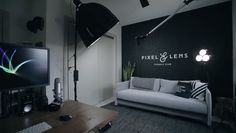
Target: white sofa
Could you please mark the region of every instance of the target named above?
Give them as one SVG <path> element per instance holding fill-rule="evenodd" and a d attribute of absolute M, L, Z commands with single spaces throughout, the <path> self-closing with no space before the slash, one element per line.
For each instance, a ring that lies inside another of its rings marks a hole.
<path fill-rule="evenodd" d="M 159 79 L 147 78 L 132 77 L 130 81 L 123 82 L 117 83 L 117 86 L 115 90 L 115 105 L 119 104 L 139 108 L 166 113 L 173 115 L 176 115 L 195 119 L 200 120 L 206 122 L 209 127 L 211 125 L 212 115 L 212 105 L 211 94 L 208 88 L 202 95 L 197 98 L 185 98 L 174 95 L 178 88 L 178 81 L 174 80 Z M 192 82 L 190 81 L 182 81 L 185 82 Z"/>

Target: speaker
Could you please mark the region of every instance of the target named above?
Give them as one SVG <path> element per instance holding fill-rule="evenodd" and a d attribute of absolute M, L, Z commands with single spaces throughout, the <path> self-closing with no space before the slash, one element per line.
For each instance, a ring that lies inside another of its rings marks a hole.
<path fill-rule="evenodd" d="M 4 118 L 9 116 L 10 114 L 11 107 L 10 103 L 11 105 L 11 100 L 10 99 L 11 95 L 9 90 L 5 90 L 1 92 L 1 98 L 0 103 L 1 101 L 1 108 L 0 106 L 1 112 L 1 118 Z"/>
<path fill-rule="evenodd" d="M 19 115 L 24 115 L 32 112 L 34 108 L 34 94 L 32 93 L 27 93 L 21 92 L 20 94 L 19 92 L 18 99 L 18 111 Z"/>
<path fill-rule="evenodd" d="M 43 110 L 47 110 L 48 103 L 48 99 L 47 96 L 41 96 L 39 100 L 38 106 L 38 110 L 43 111 Z"/>

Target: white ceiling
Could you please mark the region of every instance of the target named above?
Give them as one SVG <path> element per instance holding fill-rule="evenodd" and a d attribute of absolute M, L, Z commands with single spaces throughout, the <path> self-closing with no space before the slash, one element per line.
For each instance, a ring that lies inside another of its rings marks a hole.
<path fill-rule="evenodd" d="M 175 11 L 178 6 L 185 0 L 148 0 L 150 4 L 148 7 L 142 8 L 139 0 L 80 0 L 85 3 L 92 2 L 100 3 L 112 11 L 117 17 L 120 21 L 120 23 L 122 26 L 131 24 L 160 17 L 169 15 L 170 14 Z M 191 3 L 183 8 L 181 11 L 186 11 L 194 9 L 211 5 L 227 1 L 231 1 L 229 0 L 196 0 Z"/>

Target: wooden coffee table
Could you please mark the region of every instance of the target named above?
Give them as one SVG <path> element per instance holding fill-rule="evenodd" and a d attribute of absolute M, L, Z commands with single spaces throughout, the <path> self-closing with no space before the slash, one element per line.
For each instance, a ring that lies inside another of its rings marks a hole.
<path fill-rule="evenodd" d="M 55 112 L 34 112 L 31 114 L 27 115 L 23 117 L 16 116 L 12 116 L 8 118 L 0 120 L 0 131 L 11 132 L 15 132 L 36 124 L 42 122 L 47 122 L 50 126 L 51 124 L 52 128 L 46 132 L 55 133 L 86 133 L 91 131 L 95 131 L 101 128 L 107 124 L 109 122 L 113 120 L 118 116 L 117 112 L 106 109 L 100 108 L 75 101 L 66 101 L 60 110 Z M 60 121 L 58 117 L 64 114 L 68 114 L 72 115 L 72 119 L 68 121 Z"/>

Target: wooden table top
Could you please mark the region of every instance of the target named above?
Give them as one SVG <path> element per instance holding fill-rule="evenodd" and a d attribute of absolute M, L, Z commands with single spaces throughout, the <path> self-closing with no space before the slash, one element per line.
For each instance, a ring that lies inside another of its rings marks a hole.
<path fill-rule="evenodd" d="M 106 109 L 101 108 L 94 106 L 89 105 L 75 101 L 66 101 L 60 110 L 55 112 L 34 112 L 30 114 L 26 115 L 22 117 L 18 116 L 12 116 L 8 118 L 0 120 L 0 131 L 6 133 L 11 132 L 15 132 L 36 124 L 42 122 L 47 122 L 50 126 L 51 124 L 52 128 L 46 132 L 53 133 L 67 132 L 70 133 L 86 133 L 97 129 L 102 127 L 107 123 L 113 120 L 118 116 L 118 112 L 113 111 Z M 72 115 L 72 119 L 68 121 L 60 121 L 58 117 L 65 114 L 69 114 Z"/>

